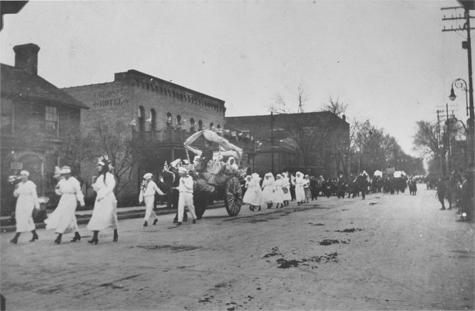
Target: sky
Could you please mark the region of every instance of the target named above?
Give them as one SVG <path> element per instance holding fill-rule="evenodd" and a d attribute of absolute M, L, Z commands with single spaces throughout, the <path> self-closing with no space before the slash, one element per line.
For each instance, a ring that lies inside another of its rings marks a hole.
<path fill-rule="evenodd" d="M 405 152 L 417 156 L 413 148 L 413 137 L 419 120 L 437 121 L 436 109 L 445 109 L 446 102 L 460 120 L 466 120 L 464 91 L 456 89 L 457 99 L 451 102 L 448 98 L 452 81 L 458 78 L 468 81 L 467 51 L 461 48 L 466 32 L 442 32 L 443 27 L 459 26 L 461 21 L 442 21 L 443 17 L 463 15 L 463 10 L 441 10 L 441 8 L 459 6 L 456 0 L 444 1 L 425 0 L 409 1 L 333 1 L 327 0 L 293 1 L 31 1 L 17 14 L 4 16 L 4 27 L 0 34 L 0 63 L 14 65 L 13 46 L 32 42 L 40 46 L 38 74 L 58 87 L 66 87 L 114 81 L 114 73 L 133 69 L 224 100 L 227 110 L 225 116 L 266 115 L 278 95 L 283 96 L 291 107 L 296 107 L 296 91 L 299 86 L 307 93 L 306 111 L 318 111 L 332 98 L 348 104 L 347 121 L 369 121 L 395 137 Z"/>

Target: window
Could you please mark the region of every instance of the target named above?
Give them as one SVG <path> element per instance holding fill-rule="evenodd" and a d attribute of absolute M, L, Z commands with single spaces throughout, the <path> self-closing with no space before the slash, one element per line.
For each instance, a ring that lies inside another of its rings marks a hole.
<path fill-rule="evenodd" d="M 157 129 L 156 118 L 156 113 L 155 109 L 151 109 L 151 129 L 152 131 Z"/>
<path fill-rule="evenodd" d="M 210 130 L 214 130 L 214 123 L 210 123 L 209 128 Z"/>
<path fill-rule="evenodd" d="M 167 115 L 167 121 L 166 123 L 167 127 L 171 127 L 172 125 L 172 114 L 168 112 Z"/>
<path fill-rule="evenodd" d="M 190 131 L 193 132 L 195 131 L 195 122 L 194 118 L 191 118 L 190 121 Z"/>
<path fill-rule="evenodd" d="M 198 122 L 198 129 L 201 130 L 203 129 L 203 123 L 200 119 Z"/>
<path fill-rule="evenodd" d="M 57 107 L 47 106 L 46 105 L 45 118 L 45 134 L 49 136 L 53 136 L 57 137 L 59 133 L 58 120 L 58 112 Z"/>
<path fill-rule="evenodd" d="M 138 113 L 138 119 L 139 131 L 143 132 L 144 130 L 145 132 L 145 111 L 143 106 L 139 106 Z"/>
<path fill-rule="evenodd" d="M 177 115 L 176 120 L 176 124 L 179 125 L 181 124 L 181 116 L 179 115 Z"/>
<path fill-rule="evenodd" d="M 3 98 L 1 100 L 1 128 L 2 132 L 9 133 L 13 133 L 13 103 L 11 99 Z"/>

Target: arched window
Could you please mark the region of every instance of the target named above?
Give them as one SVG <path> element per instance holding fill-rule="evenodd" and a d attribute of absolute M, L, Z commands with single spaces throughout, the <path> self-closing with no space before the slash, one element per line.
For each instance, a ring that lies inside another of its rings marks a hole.
<path fill-rule="evenodd" d="M 155 109 L 151 109 L 151 130 L 153 131 L 157 129 L 157 124 L 156 113 Z"/>
<path fill-rule="evenodd" d="M 211 130 L 214 130 L 214 123 L 211 122 L 209 126 L 210 131 Z"/>
<path fill-rule="evenodd" d="M 167 127 L 171 127 L 172 125 L 172 114 L 168 112 L 167 115 L 167 121 L 166 123 Z"/>
<path fill-rule="evenodd" d="M 179 125 L 181 124 L 181 117 L 182 116 L 178 115 L 176 117 L 176 124 Z"/>
<path fill-rule="evenodd" d="M 200 119 L 198 122 L 198 129 L 201 130 L 203 129 L 203 123 Z"/>
<path fill-rule="evenodd" d="M 139 131 L 143 132 L 144 130 L 145 132 L 145 111 L 143 106 L 139 106 L 138 113 L 138 121 Z"/>
<path fill-rule="evenodd" d="M 190 132 L 195 132 L 195 122 L 194 118 L 191 118 L 190 121 Z"/>

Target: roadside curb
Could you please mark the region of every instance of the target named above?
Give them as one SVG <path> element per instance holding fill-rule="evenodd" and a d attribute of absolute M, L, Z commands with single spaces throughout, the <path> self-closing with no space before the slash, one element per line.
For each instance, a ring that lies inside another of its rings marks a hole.
<path fill-rule="evenodd" d="M 131 211 L 119 211 L 117 217 L 118 215 L 118 220 L 138 218 L 143 218 L 145 215 L 145 208 L 141 210 Z M 92 216 L 88 215 L 77 215 L 77 221 L 78 225 L 87 224 Z M 158 216 L 162 215 L 175 214 L 177 209 L 166 209 L 164 210 L 159 210 L 154 212 Z M 12 232 L 16 231 L 16 225 L 12 225 L 8 226 L 0 226 L 0 233 Z M 225 208 L 224 203 L 220 202 L 209 206 L 205 209 L 208 210 L 221 208 Z M 37 229 L 44 229 L 47 225 L 44 223 L 35 223 Z"/>

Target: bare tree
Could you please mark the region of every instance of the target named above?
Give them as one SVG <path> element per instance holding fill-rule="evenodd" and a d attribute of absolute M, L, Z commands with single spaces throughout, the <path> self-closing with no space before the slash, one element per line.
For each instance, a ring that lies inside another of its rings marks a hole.
<path fill-rule="evenodd" d="M 418 121 L 417 123 L 418 129 L 414 137 L 414 149 L 420 152 L 424 155 L 428 155 L 433 157 L 438 167 L 440 164 L 442 167 L 442 173 L 445 173 L 445 157 L 447 151 L 443 143 L 441 143 L 440 135 L 441 127 L 436 123 L 432 123 L 425 121 Z"/>
<path fill-rule="evenodd" d="M 134 156 L 137 156 L 138 147 L 130 134 L 130 127 L 125 123 L 123 121 L 104 118 L 97 120 L 92 126 L 96 144 L 96 156 L 107 155 L 112 164 L 117 181 L 117 185 L 114 191 L 116 195 L 119 195 L 122 190 L 131 182 L 131 176 L 133 168 L 135 165 Z"/>
<path fill-rule="evenodd" d="M 322 111 L 328 111 L 333 113 L 339 117 L 340 117 L 346 113 L 346 110 L 348 106 L 348 104 L 343 102 L 344 101 L 340 101 L 339 97 L 334 100 L 331 96 L 327 104 L 326 102 L 321 110 Z"/>
<path fill-rule="evenodd" d="M 295 91 L 291 91 L 292 98 L 289 100 L 285 98 L 280 94 L 275 97 L 273 105 L 269 107 L 271 112 L 278 114 L 287 114 L 292 116 L 285 119 L 285 132 L 288 137 L 295 141 L 296 151 L 300 158 L 304 167 L 307 168 L 312 164 L 319 164 L 328 163 L 328 159 L 333 160 L 332 156 L 326 146 L 330 140 L 331 131 L 336 126 L 326 118 L 316 116 L 310 113 L 306 109 L 306 105 L 309 100 L 309 95 L 300 84 Z M 321 163 L 314 163 L 318 161 Z"/>

